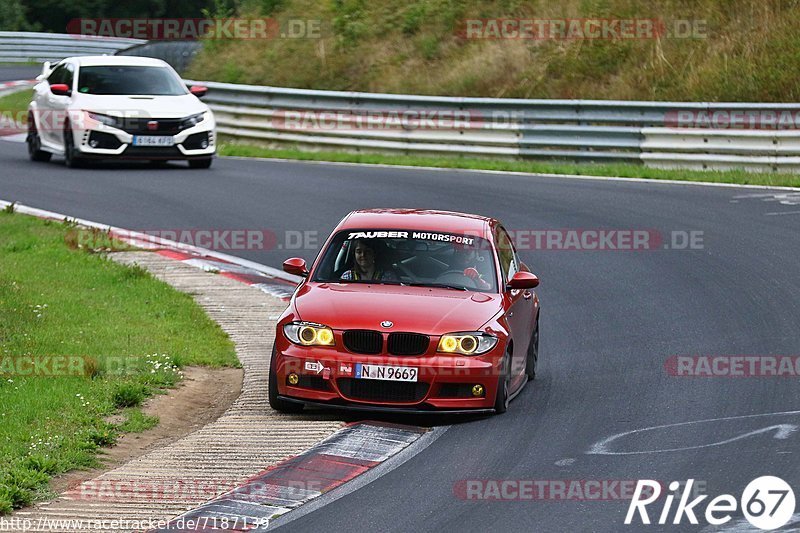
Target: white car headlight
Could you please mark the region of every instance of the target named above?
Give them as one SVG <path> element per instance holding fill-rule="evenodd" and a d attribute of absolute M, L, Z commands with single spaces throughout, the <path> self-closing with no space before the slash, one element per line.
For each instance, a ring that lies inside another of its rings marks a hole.
<path fill-rule="evenodd" d="M 193 127 L 202 122 L 207 118 L 208 111 L 204 111 L 190 116 L 183 119 L 181 123 L 181 129 L 187 129 Z"/>
<path fill-rule="evenodd" d="M 327 326 L 320 324 L 308 322 L 292 322 L 285 325 L 283 329 L 286 336 L 292 343 L 305 346 L 334 346 L 334 338 L 333 331 Z"/>
<path fill-rule="evenodd" d="M 119 128 L 122 119 L 108 115 L 87 111 L 85 111 L 91 119 L 111 127 Z"/>
<path fill-rule="evenodd" d="M 437 352 L 444 353 L 453 353 L 465 355 L 481 355 L 493 349 L 498 342 L 498 338 L 492 335 L 480 332 L 459 332 L 444 334 L 440 339 Z"/>

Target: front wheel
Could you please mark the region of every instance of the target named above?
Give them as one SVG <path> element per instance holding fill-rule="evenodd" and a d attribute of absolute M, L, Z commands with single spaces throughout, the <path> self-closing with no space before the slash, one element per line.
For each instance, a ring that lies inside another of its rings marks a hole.
<path fill-rule="evenodd" d="M 205 158 L 203 159 L 193 159 L 188 161 L 190 169 L 207 169 L 211 167 L 213 160 L 212 158 Z"/>
<path fill-rule="evenodd" d="M 41 139 L 38 133 L 34 119 L 33 114 L 29 112 L 28 119 L 28 135 L 26 140 L 29 156 L 32 161 L 41 162 L 47 162 L 51 160 L 52 153 L 41 150 Z"/>
<path fill-rule="evenodd" d="M 81 168 L 85 160 L 77 155 L 78 151 L 74 143 L 74 138 L 72 130 L 68 123 L 64 132 L 64 143 L 65 165 L 69 168 Z"/>
<path fill-rule="evenodd" d="M 276 351 L 274 347 L 270 363 L 268 385 L 268 400 L 271 408 L 279 412 L 289 414 L 302 412 L 303 408 L 303 405 L 278 399 L 278 389 L 276 369 Z"/>
<path fill-rule="evenodd" d="M 537 319 L 531 338 L 527 354 L 526 365 L 526 374 L 529 380 L 534 380 L 536 375 L 536 369 L 538 361 L 539 333 L 539 324 Z"/>
<path fill-rule="evenodd" d="M 494 408 L 496 414 L 501 414 L 506 412 L 509 406 L 510 368 L 509 370 L 510 353 L 507 353 L 504 358 L 501 367 L 501 374 L 498 380 L 498 386 Z"/>

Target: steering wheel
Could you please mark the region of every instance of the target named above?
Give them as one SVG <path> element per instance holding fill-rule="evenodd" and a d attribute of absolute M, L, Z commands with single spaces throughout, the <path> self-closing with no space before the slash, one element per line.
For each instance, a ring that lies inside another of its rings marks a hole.
<path fill-rule="evenodd" d="M 476 282 L 468 276 L 464 275 L 463 271 L 457 270 L 448 270 L 439 275 L 435 280 L 434 283 L 439 283 L 443 284 L 464 286 L 468 288 L 477 288 Z"/>

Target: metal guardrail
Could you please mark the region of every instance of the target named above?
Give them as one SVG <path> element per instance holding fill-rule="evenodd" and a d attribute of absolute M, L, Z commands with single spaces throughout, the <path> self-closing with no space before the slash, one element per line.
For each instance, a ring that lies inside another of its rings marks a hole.
<path fill-rule="evenodd" d="M 545 158 L 578 161 L 626 161 L 661 167 L 707 169 L 738 168 L 765 171 L 800 171 L 800 104 L 649 102 L 645 101 L 510 99 L 426 96 L 313 90 L 191 81 L 210 87 L 206 99 L 216 114 L 219 134 L 279 146 L 291 145 L 312 150 L 374 151 L 413 154 L 437 154 L 519 158 Z M 22 32 L 0 32 L 0 62 L 53 61 L 70 55 L 121 54 L 161 57 L 177 67 L 185 66 L 198 49 L 199 43 L 150 43 L 140 40 Z M 723 117 L 722 127 L 709 127 L 704 121 L 681 123 L 686 117 Z"/>
<path fill-rule="evenodd" d="M 113 38 L 65 34 L 22 32 L 0 32 L 0 63 L 16 63 L 57 61 L 70 56 L 93 55 L 111 55 L 122 49 L 147 42 L 139 39 Z"/>
<path fill-rule="evenodd" d="M 205 99 L 216 113 L 219 134 L 281 147 L 288 145 L 314 150 L 374 151 L 413 154 L 438 154 L 525 158 L 546 158 L 576 161 L 630 161 L 658 167 L 708 169 L 738 168 L 763 171 L 791 171 L 800 169 L 800 129 L 762 130 L 770 124 L 749 124 L 753 129 L 731 128 L 683 127 L 679 122 L 680 116 L 711 116 L 721 113 L 742 118 L 787 115 L 800 117 L 800 104 L 706 103 L 585 100 L 534 100 L 423 96 L 312 90 L 188 81 L 208 86 L 209 91 Z M 462 117 L 457 123 L 450 124 L 441 117 Z M 423 118 L 434 116 L 433 127 L 426 127 Z"/>

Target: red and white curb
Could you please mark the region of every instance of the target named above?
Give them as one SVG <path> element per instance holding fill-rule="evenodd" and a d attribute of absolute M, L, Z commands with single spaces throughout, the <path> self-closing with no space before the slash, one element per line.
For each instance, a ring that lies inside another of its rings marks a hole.
<path fill-rule="evenodd" d="M 4 82 L 0 83 L 0 93 L 8 91 L 19 90 L 30 87 L 38 83 L 36 80 L 19 80 L 15 81 Z M 0 96 L 4 96 L 1 93 Z"/>
<path fill-rule="evenodd" d="M 252 477 L 239 487 L 171 520 L 167 526 L 150 532 L 231 530 L 238 531 L 265 531 L 271 521 L 365 473 L 398 454 L 430 430 L 424 428 L 376 422 L 360 422 L 345 427 L 301 454 L 283 461 Z"/>
<path fill-rule="evenodd" d="M 154 251 L 159 254 L 207 271 L 216 273 L 242 282 L 285 300 L 290 298 L 301 278 L 255 262 L 219 252 L 146 234 L 73 217 L 53 212 L 14 203 L 14 211 L 20 213 L 46 219 L 61 221 L 67 220 L 81 226 L 100 230 L 112 237 L 132 246 Z M 0 199 L 0 209 L 4 209 L 13 203 Z"/>
<path fill-rule="evenodd" d="M 265 531 L 270 521 L 366 473 L 399 454 L 430 431 L 426 428 L 371 421 L 352 423 L 300 454 L 285 460 L 252 477 L 241 485 L 171 520 L 167 527 L 151 531 Z M 198 247 L 36 208 L 14 204 L 14 212 L 57 221 L 68 221 L 81 226 L 98 229 L 133 246 L 150 249 L 163 256 L 246 283 L 270 294 L 288 299 L 300 278 L 257 263 Z M 9 201 L 0 200 L 0 210 L 12 205 Z"/>
<path fill-rule="evenodd" d="M 15 117 L 10 115 L 7 110 L 0 109 L 0 140 L 12 142 L 25 142 L 27 135 L 27 126 L 17 122 Z M 36 84 L 37 80 L 20 80 L 8 82 L 0 83 L 0 98 L 13 93 L 30 87 Z"/>

